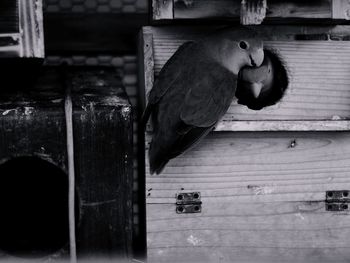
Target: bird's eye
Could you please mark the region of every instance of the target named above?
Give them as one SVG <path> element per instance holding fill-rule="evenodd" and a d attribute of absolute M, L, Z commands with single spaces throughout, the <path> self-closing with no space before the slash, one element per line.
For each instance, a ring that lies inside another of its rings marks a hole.
<path fill-rule="evenodd" d="M 248 47 L 248 43 L 245 41 L 240 41 L 239 43 L 239 47 L 244 50 L 246 50 Z"/>

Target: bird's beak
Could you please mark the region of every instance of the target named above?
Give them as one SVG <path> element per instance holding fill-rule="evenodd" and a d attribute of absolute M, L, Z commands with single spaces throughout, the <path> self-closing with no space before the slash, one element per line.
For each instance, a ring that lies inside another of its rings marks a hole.
<path fill-rule="evenodd" d="M 251 92 L 255 99 L 257 99 L 259 96 L 261 92 L 263 86 L 262 83 L 253 83 L 251 87 Z"/>
<path fill-rule="evenodd" d="M 260 67 L 264 60 L 264 52 L 262 48 L 261 48 L 259 49 L 253 53 L 251 53 L 250 58 L 251 62 L 251 66 L 256 67 Z"/>

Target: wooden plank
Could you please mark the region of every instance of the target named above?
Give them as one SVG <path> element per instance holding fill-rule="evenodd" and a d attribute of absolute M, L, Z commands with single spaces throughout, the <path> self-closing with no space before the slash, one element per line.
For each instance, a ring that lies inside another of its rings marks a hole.
<path fill-rule="evenodd" d="M 332 18 L 337 19 L 342 19 L 349 20 L 350 18 L 350 5 L 349 1 L 341 0 L 333 0 L 332 3 Z"/>
<path fill-rule="evenodd" d="M 341 121 L 333 120 L 323 120 L 315 121 L 317 120 L 307 121 L 278 121 L 280 120 L 272 121 L 265 120 L 263 121 L 222 121 L 215 127 L 215 131 L 350 131 L 350 122 L 345 120 Z"/>
<path fill-rule="evenodd" d="M 242 0 L 241 5 L 240 17 L 240 21 L 242 25 L 257 25 L 261 24 L 264 19 L 266 15 L 267 1 L 265 0 Z"/>
<path fill-rule="evenodd" d="M 350 260 L 349 246 L 350 236 L 348 218 L 350 212 L 330 212 L 325 210 L 325 191 L 330 190 L 341 190 L 350 189 L 349 169 L 350 151 L 348 145 L 350 137 L 349 132 L 301 132 L 297 133 L 285 132 L 258 132 L 250 133 L 242 132 L 228 133 L 219 132 L 212 133 L 194 148 L 183 155 L 171 160 L 161 175 L 150 176 L 147 169 L 147 205 L 148 261 L 153 262 L 345 262 Z M 175 210 L 175 193 L 200 191 L 202 201 L 202 212 L 195 214 L 177 214 Z"/>
<path fill-rule="evenodd" d="M 332 2 L 338 2 L 339 0 L 331 1 L 333 0 L 311 1 L 303 1 L 291 0 L 287 1 L 269 0 L 267 3 L 268 9 L 266 15 L 266 21 L 270 22 L 283 20 L 292 22 L 292 20 L 309 19 L 332 19 Z M 240 16 L 241 1 L 219 0 L 174 0 L 174 19 L 200 19 L 209 18 L 238 20 Z M 333 17 L 338 18 L 344 19 L 344 16 L 340 17 Z"/>
<path fill-rule="evenodd" d="M 77 253 L 80 258 L 100 257 L 105 258 L 121 258 L 126 259 L 132 256 L 132 182 L 133 178 L 132 171 L 132 110 L 121 84 L 113 68 L 107 69 L 96 68 L 89 69 L 81 68 L 76 70 L 69 69 L 71 75 L 69 79 L 72 84 L 72 97 L 74 113 L 73 119 L 77 193 L 79 198 L 80 208 L 79 226 L 77 230 Z"/>
<path fill-rule="evenodd" d="M 350 58 L 350 48 L 348 40 L 350 35 L 350 26 L 326 27 L 277 27 L 261 26 L 259 31 L 265 40 L 265 46 L 276 51 L 282 59 L 287 69 L 290 81 L 289 87 L 282 101 L 276 105 L 257 111 L 251 110 L 244 106 L 238 104 L 234 100 L 223 120 L 227 128 L 230 121 L 291 120 L 318 120 L 347 120 L 350 115 L 350 80 L 349 76 L 350 66 L 348 62 Z M 153 38 L 153 49 L 154 72 L 155 78 L 165 63 L 181 44 L 189 40 L 197 39 L 217 29 L 217 27 L 169 27 L 165 28 L 147 28 L 144 32 L 152 32 Z M 150 91 L 151 84 L 146 84 L 146 94 Z M 148 67 L 146 62 L 146 71 L 152 71 L 152 67 Z M 329 41 L 332 39 L 339 39 L 345 41 Z M 319 40 L 327 38 L 327 41 Z"/>
<path fill-rule="evenodd" d="M 152 4 L 153 20 L 169 19 L 173 19 L 173 0 L 152 0 Z"/>

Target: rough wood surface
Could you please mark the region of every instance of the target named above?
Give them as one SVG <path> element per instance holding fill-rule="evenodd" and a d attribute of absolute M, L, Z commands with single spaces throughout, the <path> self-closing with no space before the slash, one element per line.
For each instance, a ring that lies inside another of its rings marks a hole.
<path fill-rule="evenodd" d="M 240 17 L 240 21 L 242 25 L 257 25 L 261 24 L 264 19 L 266 15 L 267 1 L 265 0 L 242 0 L 241 5 Z"/>
<path fill-rule="evenodd" d="M 72 96 L 74 114 L 73 120 L 76 174 L 76 182 L 81 212 L 77 234 L 77 253 L 81 258 L 101 256 L 103 258 L 110 258 L 117 257 L 126 258 L 131 256 L 132 222 L 132 119 L 131 106 L 113 69 L 97 69 L 92 70 L 80 69 L 80 71 L 71 70 Z"/>
<path fill-rule="evenodd" d="M 266 39 L 265 46 L 276 51 L 285 63 L 290 80 L 290 84 L 286 94 L 282 101 L 276 105 L 259 111 L 252 111 L 234 101 L 223 119 L 225 122 L 241 120 L 340 120 L 350 118 L 350 80 L 349 76 L 350 66 L 348 62 L 350 58 L 350 47 L 348 39 L 350 30 L 349 26 L 329 27 L 272 27 L 266 26 L 259 29 Z M 170 27 L 166 28 L 144 28 L 144 34 L 152 34 L 152 41 L 146 43 L 152 47 L 153 56 L 145 57 L 145 72 L 152 71 L 152 67 L 147 67 L 154 64 L 154 72 L 155 78 L 163 65 L 183 42 L 195 39 L 215 30 L 215 27 L 200 27 L 196 28 L 180 27 Z M 146 93 L 152 88 L 152 82 L 147 82 L 146 87 Z M 334 41 L 330 39 L 339 39 L 345 41 Z M 328 41 L 319 40 L 324 38 Z"/>
<path fill-rule="evenodd" d="M 173 0 L 152 0 L 152 4 L 153 20 L 168 19 L 172 19 L 173 17 Z"/>
<path fill-rule="evenodd" d="M 289 21 L 297 19 L 332 19 L 332 2 L 337 2 L 340 0 L 304 1 L 291 0 L 287 1 L 269 0 L 267 2 L 266 21 L 279 21 L 283 19 Z M 240 9 L 241 1 L 219 0 L 174 0 L 174 19 L 193 19 L 204 18 L 227 19 L 234 19 L 238 20 L 240 16 Z M 340 18 L 344 20 L 344 16 Z M 161 17 L 157 18 L 161 20 Z"/>
<path fill-rule="evenodd" d="M 344 19 L 349 20 L 350 18 L 350 2 L 345 0 L 333 0 L 332 3 L 332 18 L 337 19 Z"/>
<path fill-rule="evenodd" d="M 133 160 L 132 151 L 132 115 L 131 106 L 122 88 L 122 84 L 116 73 L 114 68 L 78 68 L 66 68 L 66 82 L 72 85 L 74 143 L 75 155 L 76 189 L 77 209 L 76 215 L 80 215 L 76 220 L 77 253 L 79 258 L 89 257 L 102 257 L 106 259 L 131 257 L 132 224 L 133 220 L 132 213 L 132 164 Z M 0 100 L 0 164 L 9 159 L 20 156 L 35 156 L 48 161 L 52 163 L 67 173 L 66 129 L 65 129 L 63 76 L 57 68 L 45 69 L 34 87 L 30 90 L 18 92 L 2 92 Z M 64 247 L 61 251 L 37 261 L 61 259 L 67 256 L 68 248 Z M 8 256 L 0 251 L 1 259 Z"/>
<path fill-rule="evenodd" d="M 349 243 L 350 239 L 349 224 L 349 212 L 329 212 L 325 210 L 325 191 L 330 190 L 343 190 L 350 189 L 349 169 L 350 155 L 349 141 L 350 136 L 349 132 L 282 132 L 228 133 L 220 132 L 211 134 L 196 147 L 185 154 L 169 162 L 163 173 L 158 176 L 147 175 L 147 188 L 148 256 L 149 262 L 339 262 L 346 262 L 350 261 Z M 177 214 L 175 210 L 175 193 L 200 191 L 202 200 L 202 213 L 194 214 Z"/>
<path fill-rule="evenodd" d="M 0 6 L 3 9 L 1 14 L 6 18 L 7 24 L 7 28 L 0 28 L 0 57 L 27 57 L 43 58 L 44 56 L 43 20 L 42 11 L 42 0 L 35 0 L 31 1 L 23 0 L 19 0 L 10 5 Z M 12 14 L 11 19 L 5 14 L 9 12 Z M 12 39 L 12 41 L 7 41 L 8 39 Z M 0 23 L 0 27 L 4 23 Z"/>

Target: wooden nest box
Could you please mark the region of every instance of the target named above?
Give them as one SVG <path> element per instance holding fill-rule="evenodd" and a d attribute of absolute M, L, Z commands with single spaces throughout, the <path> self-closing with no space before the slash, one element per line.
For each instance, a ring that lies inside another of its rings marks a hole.
<path fill-rule="evenodd" d="M 149 175 L 147 149 L 153 133 L 148 129 L 145 135 L 147 225 L 148 257 L 150 262 L 345 262 L 350 260 L 350 253 L 347 245 L 350 241 L 349 220 L 350 162 L 350 27 L 347 20 L 350 8 L 348 1 L 267 1 L 266 17 L 261 25 L 254 27 L 264 38 L 264 47 L 277 53 L 283 62 L 288 74 L 289 86 L 282 100 L 275 105 L 256 111 L 250 109 L 234 100 L 226 114 L 213 131 L 193 149 L 170 161 L 160 175 Z M 200 38 L 224 26 L 232 26 L 232 30 L 238 29 L 241 6 L 240 1 L 224 0 L 209 1 L 153 0 L 153 25 L 162 22 L 162 26 L 144 27 L 140 35 L 140 51 L 141 61 L 140 90 L 146 105 L 147 96 L 162 67 L 182 43 Z"/>

